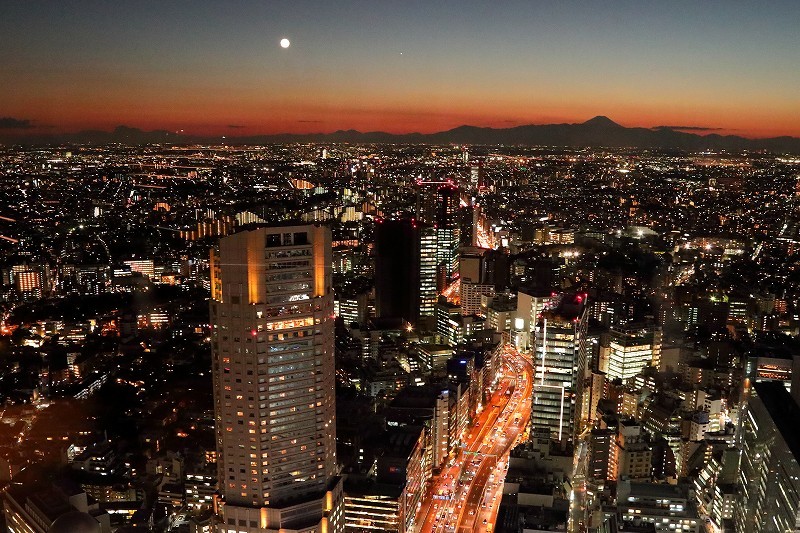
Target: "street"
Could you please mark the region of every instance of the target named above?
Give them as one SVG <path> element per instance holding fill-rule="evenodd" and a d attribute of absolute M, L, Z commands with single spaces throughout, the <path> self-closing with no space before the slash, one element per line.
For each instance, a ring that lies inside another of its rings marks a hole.
<path fill-rule="evenodd" d="M 493 531 L 502 494 L 502 489 L 510 451 L 526 433 L 529 420 L 533 370 L 531 361 L 508 345 L 503 351 L 503 362 L 499 384 L 491 398 L 470 427 L 461 451 L 434 481 L 424 499 L 415 521 L 414 531 L 444 533 L 483 531 Z"/>

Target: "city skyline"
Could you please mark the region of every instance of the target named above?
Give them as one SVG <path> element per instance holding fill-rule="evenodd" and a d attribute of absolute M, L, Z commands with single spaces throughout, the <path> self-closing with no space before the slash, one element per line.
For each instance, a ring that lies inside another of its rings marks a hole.
<path fill-rule="evenodd" d="M 1 500 L 0 532 L 31 533 L 144 531 L 159 533 L 467 533 L 519 533 L 527 528 L 593 533 L 625 529 L 700 533 L 773 532 L 800 517 L 798 493 L 800 398 L 800 191 L 797 158 L 776 152 L 532 146 L 293 143 L 235 146 L 115 143 L 0 149 L 0 422 Z M 606 136 L 621 128 L 600 117 L 587 126 Z"/>
<path fill-rule="evenodd" d="M 577 533 L 800 533 L 800 176 L 799 1 L 593 0 L 287 1 L 6 1 L 0 21 L 0 465 L 0 533 L 522 533 L 535 530 Z"/>
<path fill-rule="evenodd" d="M 2 90 L 0 133 L 4 138 L 95 129 L 110 130 L 119 125 L 199 135 L 233 136 L 346 130 L 433 133 L 466 124 L 498 128 L 528 124 L 581 122 L 595 115 L 607 115 L 624 126 L 672 126 L 699 133 L 737 134 L 745 137 L 800 136 L 800 107 L 792 89 L 800 79 L 792 58 L 799 39 L 791 24 L 799 6 L 786 1 L 758 7 L 747 3 L 616 3 L 605 7 L 577 1 L 552 5 L 514 2 L 496 6 L 467 3 L 393 5 L 347 2 L 330 5 L 310 3 L 268 5 L 247 2 L 225 7 L 211 2 L 121 5 L 78 1 L 70 5 L 13 3 L 0 25 L 1 69 L 9 74 Z M 279 44 L 284 37 L 292 40 L 286 50 Z"/>

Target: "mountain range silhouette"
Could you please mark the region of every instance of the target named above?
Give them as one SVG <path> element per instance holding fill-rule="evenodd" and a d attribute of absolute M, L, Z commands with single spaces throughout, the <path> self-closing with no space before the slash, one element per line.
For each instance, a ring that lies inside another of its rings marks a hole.
<path fill-rule="evenodd" d="M 440 132 L 425 134 L 420 133 L 394 134 L 380 131 L 364 132 L 353 130 L 340 130 L 330 133 L 284 134 L 215 137 L 207 136 L 182 135 L 162 130 L 146 131 L 122 125 L 110 132 L 91 130 L 72 134 L 38 135 L 7 139 L 8 143 L 37 144 L 112 144 L 142 144 L 165 143 L 178 144 L 199 143 L 236 145 L 305 142 L 334 143 L 456 144 L 552 146 L 557 147 L 593 147 L 657 149 L 677 149 L 691 151 L 718 150 L 741 151 L 763 151 L 800 154 L 800 138 L 786 136 L 754 139 L 733 135 L 722 135 L 715 133 L 700 134 L 714 129 L 688 126 L 625 127 L 604 116 L 597 116 L 582 123 L 569 123 L 517 126 L 505 128 L 478 127 L 466 125 Z"/>

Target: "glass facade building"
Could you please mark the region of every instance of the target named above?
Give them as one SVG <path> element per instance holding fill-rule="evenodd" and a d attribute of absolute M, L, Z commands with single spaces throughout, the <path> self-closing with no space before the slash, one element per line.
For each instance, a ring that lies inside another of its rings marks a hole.
<path fill-rule="evenodd" d="M 556 307 L 543 311 L 535 330 L 535 340 L 534 363 L 535 369 L 531 417 L 532 430 L 549 430 L 552 439 L 559 441 L 571 441 L 578 428 L 581 417 L 580 408 L 581 402 L 580 395 L 586 372 L 586 350 L 587 310 L 582 300 L 578 302 L 569 298 L 560 301 Z"/>
<path fill-rule="evenodd" d="M 739 489 L 735 510 L 736 530 L 756 533 L 796 531 L 800 528 L 800 446 L 800 408 L 780 381 L 756 383 L 753 387 L 742 418 L 740 439 L 741 455 L 738 485 Z"/>

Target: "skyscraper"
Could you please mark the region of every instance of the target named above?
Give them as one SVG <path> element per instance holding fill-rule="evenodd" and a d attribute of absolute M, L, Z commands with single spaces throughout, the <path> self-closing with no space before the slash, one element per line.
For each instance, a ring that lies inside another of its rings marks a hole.
<path fill-rule="evenodd" d="M 587 312 L 584 295 L 563 296 L 552 302 L 552 307 L 543 311 L 535 330 L 534 380 L 531 413 L 531 430 L 549 430 L 552 439 L 564 443 L 572 440 L 573 436 L 582 429 L 581 396 L 587 369 L 586 350 Z"/>
<path fill-rule="evenodd" d="M 457 250 L 459 245 L 460 233 L 457 215 L 460 199 L 458 187 L 449 183 L 438 188 L 437 194 L 435 222 L 437 237 L 437 258 L 439 265 L 449 280 L 458 267 L 458 261 Z"/>
<path fill-rule="evenodd" d="M 223 503 L 221 531 L 247 533 L 281 531 L 320 533 L 343 531 L 342 494 L 335 453 L 334 341 L 333 295 L 331 288 L 331 233 L 323 226 L 264 227 L 224 237 L 212 255 L 212 293 L 210 312 L 212 326 L 213 375 L 218 461 L 218 476 Z"/>
<path fill-rule="evenodd" d="M 460 238 L 460 227 L 458 216 L 460 197 L 458 188 L 451 179 L 420 179 L 416 181 L 417 200 L 416 205 L 416 216 L 418 221 L 434 226 L 434 235 L 428 240 L 435 241 L 436 251 L 437 285 L 436 289 L 440 292 L 449 285 L 453 275 L 458 270 L 458 249 Z M 426 312 L 421 313 L 425 316 Z M 423 303 L 425 298 L 423 294 Z"/>
<path fill-rule="evenodd" d="M 420 303 L 419 304 L 419 313 L 421 317 L 433 317 L 435 314 L 435 307 L 437 300 L 437 238 L 434 226 L 422 225 L 420 229 L 419 292 Z"/>
<path fill-rule="evenodd" d="M 800 423 L 800 407 L 781 382 L 762 382 L 754 385 L 742 416 L 741 437 L 741 455 L 739 471 L 738 496 L 735 508 L 736 531 L 768 532 L 787 531 L 796 531 L 800 522 L 800 437 L 797 428 Z"/>
<path fill-rule="evenodd" d="M 424 177 L 420 176 L 415 182 L 416 204 L 415 211 L 416 219 L 422 222 L 433 225 L 439 220 L 439 189 L 444 186 L 452 186 L 452 179 L 444 177 Z"/>
<path fill-rule="evenodd" d="M 437 296 L 436 278 L 437 274 L 437 240 L 435 230 L 432 226 L 408 219 L 399 220 L 382 220 L 377 224 L 376 237 L 376 267 L 375 278 L 377 315 L 382 318 L 399 318 L 416 325 L 420 317 L 433 317 Z"/>
<path fill-rule="evenodd" d="M 400 318 L 414 324 L 419 316 L 420 264 L 420 243 L 419 228 L 414 221 L 407 219 L 401 220 L 379 220 L 376 227 L 375 268 L 376 311 L 379 318 Z"/>

